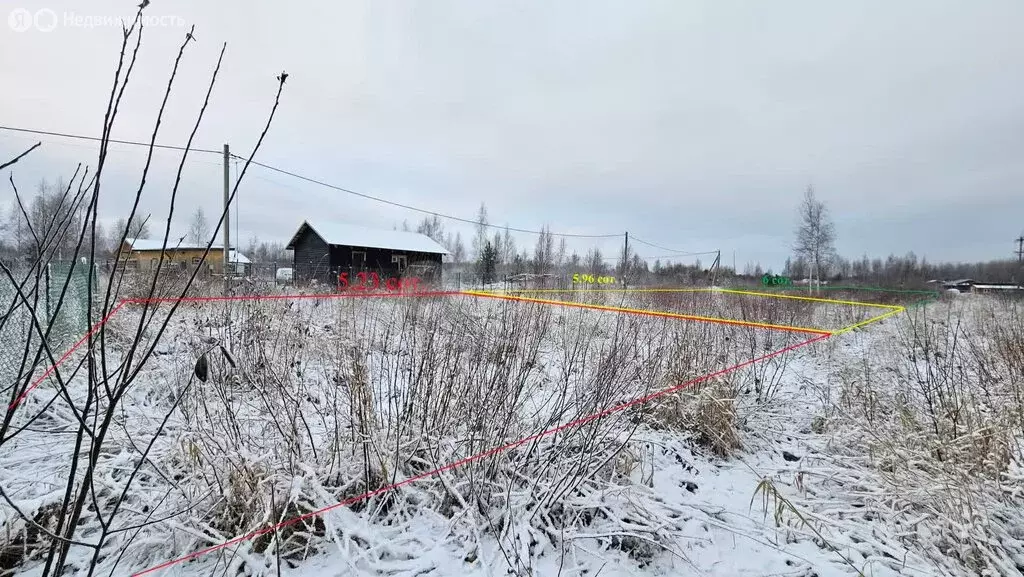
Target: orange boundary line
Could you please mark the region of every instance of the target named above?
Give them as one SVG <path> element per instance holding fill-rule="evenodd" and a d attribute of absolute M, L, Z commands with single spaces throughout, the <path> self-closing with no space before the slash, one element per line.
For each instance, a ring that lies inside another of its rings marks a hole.
<path fill-rule="evenodd" d="M 447 296 L 460 295 L 491 298 L 641 315 L 814 334 L 812 338 L 685 382 L 623 403 L 582 418 L 445 465 L 436 469 L 337 503 L 328 507 L 286 520 L 276 525 L 230 539 L 225 542 L 155 566 L 133 574 L 133 577 L 149 574 L 227 547 L 349 504 L 384 493 L 454 468 L 509 450 L 568 428 L 579 426 L 625 409 L 683 389 L 692 385 L 833 336 L 832 331 L 715 318 L 619 307 L 613 307 L 472 292 L 439 291 L 392 295 L 358 294 L 274 295 L 261 296 L 161 298 L 149 299 L 126 299 L 119 301 L 105 317 L 98 322 L 51 367 L 18 397 L 8 410 L 14 408 L 95 332 L 99 329 L 127 304 L 182 302 L 200 302 L 246 300 L 314 299 L 375 296 Z"/>
<path fill-rule="evenodd" d="M 833 331 L 801 327 L 718 318 L 648 310 L 570 302 L 489 293 L 472 291 L 463 291 L 463 294 L 479 297 L 500 299 L 551 305 L 555 305 L 613 312 L 618 312 L 641 315 L 695 321 L 787 331 L 821 335 L 831 335 Z"/>

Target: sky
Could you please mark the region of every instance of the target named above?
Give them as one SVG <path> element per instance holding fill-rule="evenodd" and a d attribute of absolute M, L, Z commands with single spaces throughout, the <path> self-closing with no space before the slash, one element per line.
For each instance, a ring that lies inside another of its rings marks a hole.
<path fill-rule="evenodd" d="M 323 182 L 469 220 L 485 202 L 492 223 L 534 230 L 546 225 L 556 233 L 623 235 L 628 230 L 637 253 L 650 259 L 676 252 L 721 251 L 724 265 L 758 262 L 777 271 L 791 251 L 800 196 L 810 184 L 836 224 L 838 251 L 848 257 L 914 253 L 931 261 L 971 261 L 1010 258 L 1024 226 L 1024 47 L 1024 3 L 1018 0 L 776 1 L 584 0 L 336 1 L 305 7 L 261 0 L 151 0 L 137 63 L 113 128 L 113 138 L 149 141 L 180 44 L 193 24 L 197 41 L 185 49 L 157 137 L 159 144 L 184 145 L 195 122 L 223 43 L 227 51 L 194 146 L 249 155 L 269 115 L 280 71 L 289 74 L 274 122 L 255 160 Z M 122 40 L 118 19 L 134 17 L 134 1 L 14 0 L 0 5 L 0 126 L 99 136 Z M 251 166 L 240 186 L 232 235 L 286 242 L 304 220 L 327 220 L 387 228 L 424 216 Z M 44 145 L 9 170 L 22 191 L 97 162 L 97 146 L 90 142 L 0 130 L 0 160 L 12 157 L 39 140 Z M 172 236 L 184 234 L 195 207 L 221 214 L 223 171 L 219 155 L 193 152 L 186 157 L 171 225 Z M 113 145 L 102 182 L 100 217 L 110 222 L 129 212 L 148 152 L 143 147 Z M 165 227 L 180 152 L 157 151 L 139 208 L 160 231 Z M 622 237 L 603 239 L 570 238 L 569 250 L 621 252 Z M 5 173 L 0 188 L 0 209 L 6 214 L 14 197 Z M 473 226 L 447 221 L 445 227 L 471 237 Z M 518 233 L 519 246 L 532 245 L 536 237 Z"/>

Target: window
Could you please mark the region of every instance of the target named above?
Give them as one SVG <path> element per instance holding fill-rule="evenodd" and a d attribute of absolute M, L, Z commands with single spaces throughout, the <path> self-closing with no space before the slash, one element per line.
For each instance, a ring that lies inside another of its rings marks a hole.
<path fill-rule="evenodd" d="M 202 261 L 202 257 L 193 257 L 192 262 L 193 265 L 198 265 Z"/>
<path fill-rule="evenodd" d="M 407 266 L 407 255 L 392 255 L 392 264 L 397 263 L 398 267 L 397 267 L 399 271 L 404 271 Z"/>

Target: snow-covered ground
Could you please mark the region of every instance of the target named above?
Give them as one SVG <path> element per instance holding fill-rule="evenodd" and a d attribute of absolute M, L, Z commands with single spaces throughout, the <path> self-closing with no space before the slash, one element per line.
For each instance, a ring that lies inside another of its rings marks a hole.
<path fill-rule="evenodd" d="M 455 296 L 414 302 L 397 299 L 233 303 L 231 328 L 224 327 L 224 305 L 186 306 L 178 313 L 115 412 L 76 540 L 92 543 L 105 533 L 93 503 L 108 514 L 122 492 L 126 495 L 107 531 L 95 574 L 129 575 L 312 511 L 331 510 L 149 574 L 192 575 L 599 575 L 1016 575 L 1024 564 L 1020 423 L 1010 415 L 1021 374 L 1005 364 L 992 334 L 976 335 L 995 320 L 1019 323 L 1021 310 L 979 298 L 937 303 L 885 320 L 726 374 L 674 394 L 547 435 L 353 503 L 337 504 L 656 391 L 811 338 L 806 334 Z M 78 425 L 72 406 L 83 407 L 87 386 L 79 374 L 69 387 L 73 403 L 54 401 L 54 383 L 46 383 L 26 401 L 19 423 L 41 416 L 0 448 L 0 487 L 29 516 L 62 499 Z M 776 309 L 737 294 L 686 301 L 648 294 L 634 305 L 787 324 L 839 328 L 867 317 L 847 306 L 795 303 Z M 108 365 L 116 366 L 141 315 L 137 308 L 127 308 L 109 323 Z M 41 575 L 45 553 L 27 550 L 23 538 L 18 575 Z M 26 527 L 9 504 L 0 505 L 10 544 Z M 87 574 L 91 550 L 76 545 L 69 556 L 72 574 Z M 924 420 L 928 400 L 956 408 L 933 422 Z M 200 356 L 207 360 L 207 382 L 191 376 Z M 916 352 L 925 333 L 931 335 L 923 360 Z"/>

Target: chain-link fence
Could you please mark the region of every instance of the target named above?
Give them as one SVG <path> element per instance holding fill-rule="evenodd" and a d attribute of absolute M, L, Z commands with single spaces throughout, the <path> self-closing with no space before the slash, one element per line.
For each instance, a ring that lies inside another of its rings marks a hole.
<path fill-rule="evenodd" d="M 26 268 L 12 270 L 14 279 L 19 283 L 29 274 L 29 280 L 19 287 L 8 279 L 0 280 L 0 377 L 0 384 L 5 392 L 34 362 L 41 340 L 33 322 L 33 308 L 40 330 L 47 335 L 47 342 L 54 355 L 61 355 L 86 333 L 89 327 L 88 316 L 88 279 L 94 269 L 90 264 L 78 263 L 72 268 L 72 263 L 51 263 L 42 271 L 30 271 Z M 44 355 L 38 362 L 48 367 L 49 361 Z"/>

